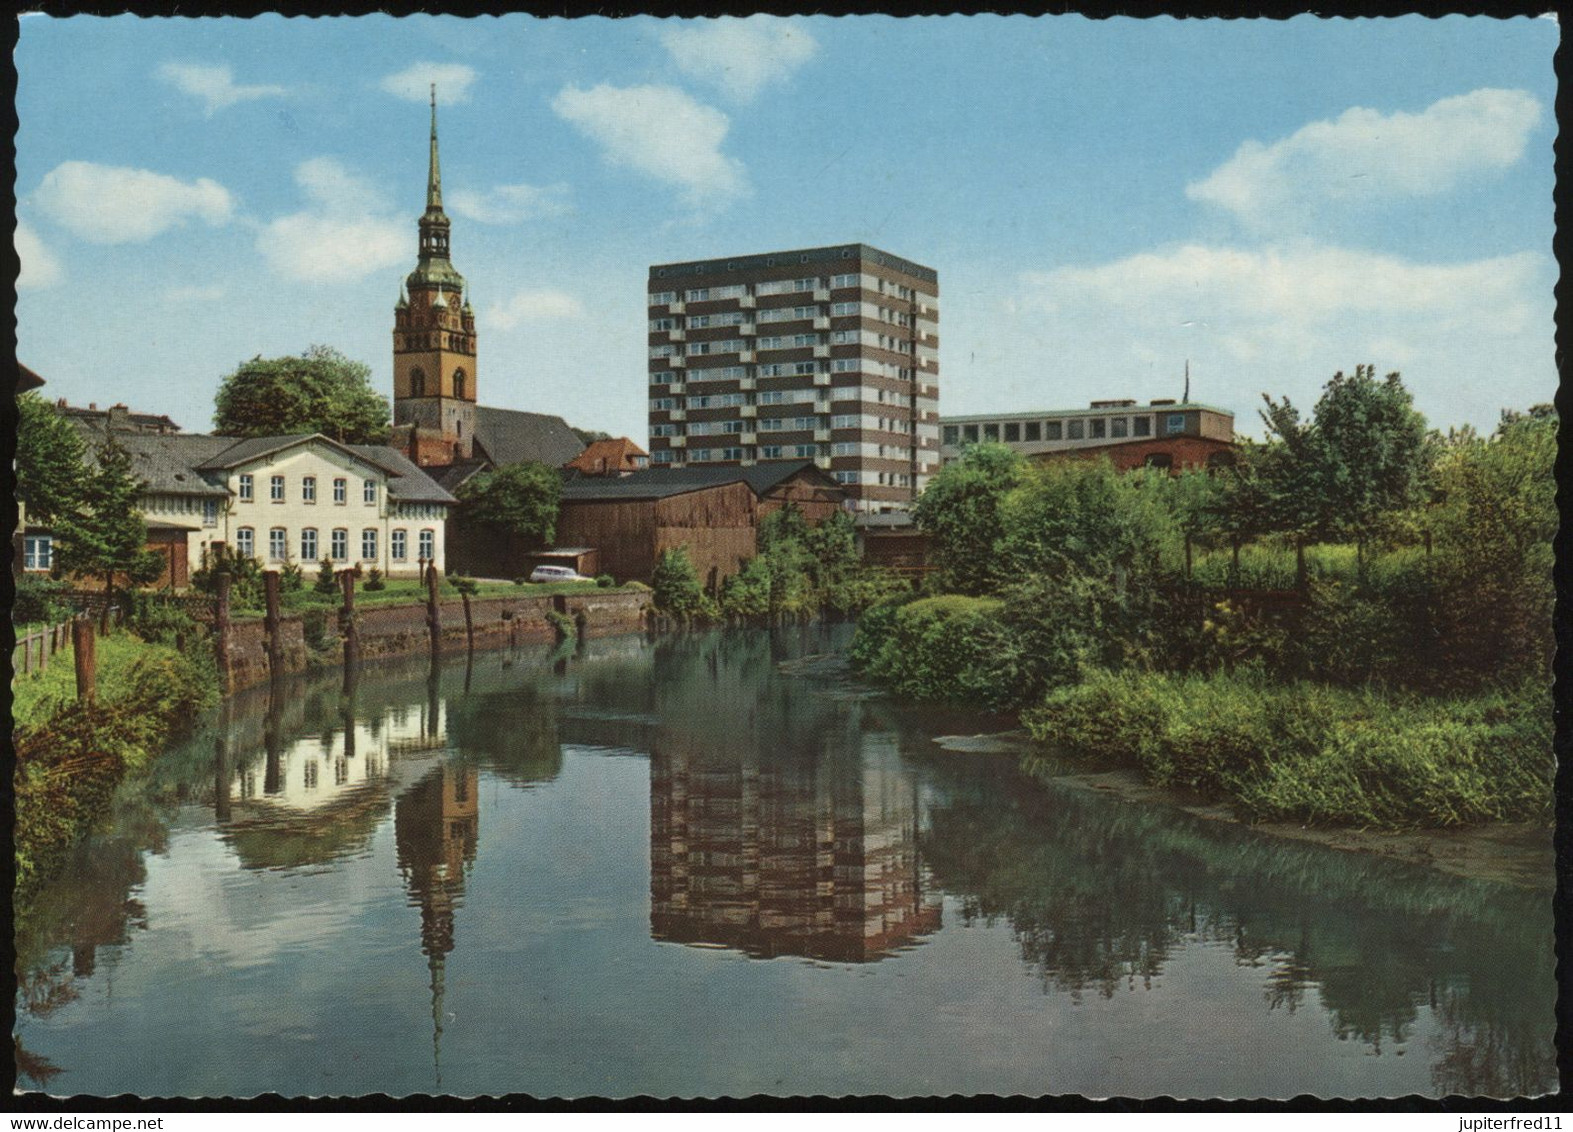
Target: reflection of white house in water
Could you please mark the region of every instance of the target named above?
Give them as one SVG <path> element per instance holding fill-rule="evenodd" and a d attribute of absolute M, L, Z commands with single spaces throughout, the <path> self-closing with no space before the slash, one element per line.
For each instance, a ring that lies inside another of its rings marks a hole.
<path fill-rule="evenodd" d="M 278 736 L 277 723 L 266 725 L 262 749 L 238 759 L 224 751 L 216 775 L 215 812 L 225 836 L 247 867 L 274 868 L 325 862 L 361 848 L 387 814 L 392 797 L 420 779 L 439 763 L 446 750 L 445 705 L 435 694 L 425 704 L 389 708 L 345 726 L 286 741 Z"/>
<path fill-rule="evenodd" d="M 380 782 L 390 775 L 390 762 L 402 755 L 446 749 L 446 706 L 440 699 L 434 704 L 395 707 L 372 719 L 358 720 L 350 726 L 280 744 L 276 755 L 265 748 L 231 773 L 230 796 L 233 802 L 276 806 L 304 812 L 330 806 L 341 797 Z M 395 790 L 404 784 L 398 767 L 393 768 L 396 780 L 390 784 Z"/>

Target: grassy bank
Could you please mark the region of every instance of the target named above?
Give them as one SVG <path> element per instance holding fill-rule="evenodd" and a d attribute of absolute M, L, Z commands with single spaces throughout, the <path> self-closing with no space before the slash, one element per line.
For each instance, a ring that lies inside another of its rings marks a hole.
<path fill-rule="evenodd" d="M 143 770 L 176 732 L 218 696 L 218 681 L 214 664 L 206 650 L 178 651 L 172 647 L 145 642 L 126 630 L 97 642 L 97 695 L 92 702 L 75 701 L 74 669 L 69 652 L 61 654 L 45 674 L 20 679 L 14 689 L 16 899 L 24 903 L 38 883 L 56 869 L 69 848 L 106 810 L 116 787 L 126 774 Z"/>
<path fill-rule="evenodd" d="M 1279 683 L 1254 674 L 1179 675 L 1130 671 L 1094 674 L 1081 683 L 1056 690 L 1021 717 L 1032 736 L 1058 751 L 1135 766 L 1152 782 L 1195 790 L 1206 797 L 1227 801 L 1249 818 L 1385 828 L 1464 825 L 1490 821 L 1549 819 L 1554 769 L 1549 695 L 1531 684 L 1512 692 L 1443 698 L 1334 687 L 1305 681 Z"/>

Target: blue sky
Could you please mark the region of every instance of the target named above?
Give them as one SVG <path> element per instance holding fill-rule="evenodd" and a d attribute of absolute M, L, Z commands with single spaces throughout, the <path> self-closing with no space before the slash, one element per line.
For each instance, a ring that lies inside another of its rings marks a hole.
<path fill-rule="evenodd" d="M 1492 426 L 1500 409 L 1549 400 L 1555 388 L 1551 254 L 1556 23 L 1548 19 L 1203 21 L 990 17 L 674 21 L 409 18 L 200 20 L 26 16 L 18 45 L 19 355 L 72 403 L 123 401 L 205 430 L 219 379 L 243 360 L 329 344 L 370 364 L 377 388 L 391 393 L 391 309 L 414 257 L 426 162 L 426 82 L 438 81 L 444 181 L 455 264 L 468 279 L 479 318 L 478 382 L 482 403 L 562 414 L 577 425 L 645 437 L 646 272 L 652 263 L 862 240 L 936 268 L 941 281 L 941 410 L 960 413 L 1077 406 L 1093 398 L 1176 396 L 1189 358 L 1194 398 L 1232 409 L 1249 432 L 1262 391 L 1308 404 L 1335 369 L 1400 369 L 1433 424 Z"/>

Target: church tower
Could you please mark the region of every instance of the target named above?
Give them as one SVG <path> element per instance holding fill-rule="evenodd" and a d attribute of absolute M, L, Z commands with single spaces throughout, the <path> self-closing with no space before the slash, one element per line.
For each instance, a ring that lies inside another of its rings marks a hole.
<path fill-rule="evenodd" d="M 442 207 L 434 84 L 432 88 L 429 170 L 426 207 L 418 223 L 419 249 L 417 266 L 405 279 L 395 310 L 393 338 L 395 444 L 408 435 L 407 453 L 420 466 L 442 466 L 471 457 L 476 417 L 476 336 L 473 310 L 465 293 L 465 281 L 449 260 L 449 221 Z"/>

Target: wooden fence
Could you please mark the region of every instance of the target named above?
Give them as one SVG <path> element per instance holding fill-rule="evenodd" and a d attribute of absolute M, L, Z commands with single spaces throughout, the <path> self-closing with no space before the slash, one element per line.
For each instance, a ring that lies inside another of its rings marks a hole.
<path fill-rule="evenodd" d="M 67 621 L 35 631 L 18 638 L 13 653 L 13 671 L 19 674 L 27 674 L 46 671 L 51 658 L 69 647 L 71 636 L 71 621 Z"/>

